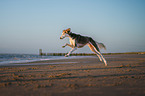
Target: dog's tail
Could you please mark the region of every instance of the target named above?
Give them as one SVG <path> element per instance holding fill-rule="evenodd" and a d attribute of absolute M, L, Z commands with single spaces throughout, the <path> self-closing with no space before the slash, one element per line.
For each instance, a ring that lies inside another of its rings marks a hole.
<path fill-rule="evenodd" d="M 102 43 L 97 42 L 95 41 L 99 48 L 102 49 L 102 47 L 105 51 L 106 50 L 106 46 Z"/>
<path fill-rule="evenodd" d="M 95 41 L 91 38 L 89 38 L 89 39 L 91 43 L 96 49 L 96 50 L 100 52 L 99 48 L 100 49 L 102 49 L 102 47 L 105 51 L 106 50 L 106 46 L 102 43 L 97 42 Z"/>

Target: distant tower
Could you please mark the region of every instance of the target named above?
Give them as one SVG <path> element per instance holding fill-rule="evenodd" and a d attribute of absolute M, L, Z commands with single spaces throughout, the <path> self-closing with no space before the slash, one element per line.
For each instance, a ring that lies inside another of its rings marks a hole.
<path fill-rule="evenodd" d="M 40 56 L 44 53 L 42 53 L 42 49 L 39 49 L 39 54 Z"/>

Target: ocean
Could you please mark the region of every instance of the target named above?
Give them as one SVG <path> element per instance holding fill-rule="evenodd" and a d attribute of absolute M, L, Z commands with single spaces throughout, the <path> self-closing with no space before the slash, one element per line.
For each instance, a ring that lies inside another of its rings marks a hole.
<path fill-rule="evenodd" d="M 41 56 L 33 54 L 0 54 L 0 64 L 2 65 L 3 64 L 18 63 L 24 63 L 38 61 L 50 60 L 57 59 L 62 59 L 66 57 L 62 56 Z"/>

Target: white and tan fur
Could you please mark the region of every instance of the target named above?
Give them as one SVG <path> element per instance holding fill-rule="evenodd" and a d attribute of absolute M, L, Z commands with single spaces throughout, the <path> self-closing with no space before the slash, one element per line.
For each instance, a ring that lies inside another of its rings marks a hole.
<path fill-rule="evenodd" d="M 63 47 L 62 45 L 63 48 L 67 46 L 68 46 L 72 48 L 68 53 L 69 54 L 64 55 L 67 57 L 74 51 L 78 48 L 81 48 L 85 46 L 86 45 L 88 45 L 92 52 L 93 51 L 99 58 L 101 62 L 102 60 L 105 64 L 106 67 L 107 65 L 107 63 L 105 59 L 101 53 L 99 49 L 99 48 L 103 48 L 106 49 L 105 45 L 103 43 L 99 43 L 95 41 L 90 37 L 84 36 L 78 34 L 72 33 L 70 28 L 69 28 L 65 30 L 64 29 L 60 38 L 61 39 L 62 39 L 66 37 L 69 37 L 70 44 L 66 43 Z"/>

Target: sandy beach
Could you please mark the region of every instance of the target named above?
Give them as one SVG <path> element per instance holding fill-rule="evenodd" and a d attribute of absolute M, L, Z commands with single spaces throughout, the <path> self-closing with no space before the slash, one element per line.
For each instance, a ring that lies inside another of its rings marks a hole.
<path fill-rule="evenodd" d="M 7 66 L 0 66 L 0 96 L 124 96 L 145 96 L 145 54 L 121 54 L 119 55 L 104 55 L 108 63 L 108 66 L 104 66 L 104 63 L 99 61 L 99 59 L 95 56 L 80 58 L 69 59 L 53 60 L 37 62 L 18 64 L 14 64 Z"/>

